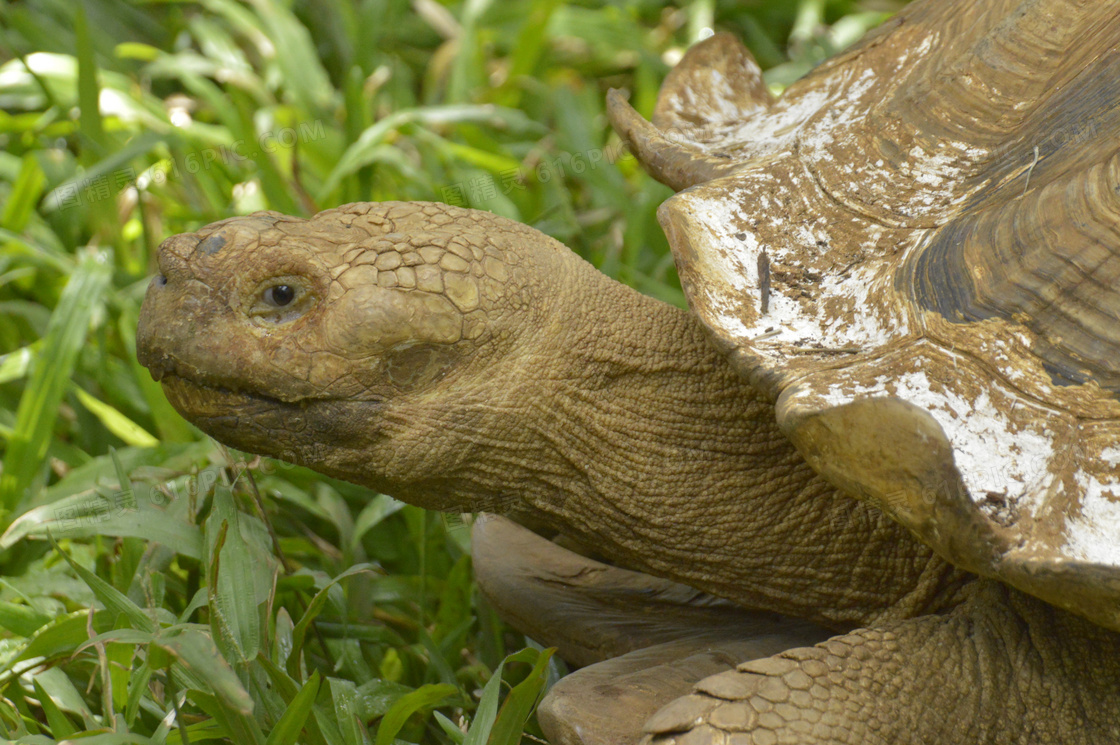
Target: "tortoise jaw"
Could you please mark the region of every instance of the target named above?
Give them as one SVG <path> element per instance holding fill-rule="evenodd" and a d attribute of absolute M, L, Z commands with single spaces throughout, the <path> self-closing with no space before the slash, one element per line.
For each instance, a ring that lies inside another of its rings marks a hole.
<path fill-rule="evenodd" d="M 304 402 L 287 402 L 250 391 L 210 385 L 164 368 L 158 372 L 151 367 L 153 379 L 160 382 L 170 402 L 184 417 L 193 422 L 204 420 L 224 418 L 255 417 L 270 412 L 285 410 L 294 412 L 306 407 Z"/>
<path fill-rule="evenodd" d="M 295 401 L 285 401 L 251 391 L 212 386 L 178 374 L 164 371 L 160 381 L 169 400 L 179 413 L 208 435 L 242 450 L 315 467 L 320 461 L 324 451 L 342 442 L 352 442 L 366 434 L 353 431 L 353 427 L 339 426 L 340 422 L 364 422 L 371 432 L 376 432 L 376 416 L 384 406 L 381 400 L 356 401 L 327 398 L 306 398 Z"/>

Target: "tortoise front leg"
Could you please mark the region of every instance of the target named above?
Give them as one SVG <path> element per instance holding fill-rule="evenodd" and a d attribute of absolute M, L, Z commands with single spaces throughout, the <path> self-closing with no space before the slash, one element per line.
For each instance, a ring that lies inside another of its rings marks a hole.
<path fill-rule="evenodd" d="M 562 657 L 572 665 L 585 666 L 672 641 L 706 638 L 709 646 L 726 637 L 737 641 L 778 636 L 788 639 L 787 645 L 815 643 L 835 633 L 811 623 L 773 613 L 747 610 L 682 584 L 603 563 L 569 550 L 502 516 L 481 514 L 472 527 L 472 555 L 475 574 L 482 593 L 503 619 L 538 642 L 557 647 Z M 767 656 L 786 647 L 780 647 L 763 655 Z"/>
<path fill-rule="evenodd" d="M 644 722 L 662 706 L 687 693 L 697 681 L 748 659 L 768 657 L 785 649 L 823 641 L 833 633 L 811 623 L 770 613 L 748 611 L 680 584 L 595 561 L 560 546 L 501 516 L 481 515 L 472 529 L 472 552 L 478 585 L 502 618 L 541 643 L 556 647 L 570 664 L 585 666 L 555 684 L 540 707 L 540 722 L 553 745 L 634 745 L 642 738 Z"/>
<path fill-rule="evenodd" d="M 690 694 L 672 702 L 647 721 L 645 745 L 811 745 L 1035 745 L 1096 745 L 1120 741 L 1120 636 L 991 580 L 978 580 L 966 602 L 946 615 L 922 617 L 877 629 L 860 629 L 810 647 L 791 649 L 769 658 L 747 662 L 699 682 Z"/>
<path fill-rule="evenodd" d="M 809 643 L 812 639 L 791 630 L 785 633 L 776 632 L 757 637 L 743 636 L 736 627 L 729 627 L 720 632 L 710 631 L 641 649 L 585 667 L 565 677 L 552 687 L 538 709 L 539 722 L 552 745 L 638 745 L 644 734 L 644 725 L 659 709 L 689 693 L 699 681 L 715 674 L 734 670 L 736 664 L 744 660 L 766 658 L 794 645 Z"/>

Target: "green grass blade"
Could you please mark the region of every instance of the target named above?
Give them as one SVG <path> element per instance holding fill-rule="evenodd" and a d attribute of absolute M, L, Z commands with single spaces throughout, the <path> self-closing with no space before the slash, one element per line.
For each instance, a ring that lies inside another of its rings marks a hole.
<path fill-rule="evenodd" d="M 135 500 L 135 490 L 131 479 L 127 472 L 117 451 L 115 448 L 110 447 L 109 453 L 118 482 L 118 487 L 121 493 L 127 497 L 130 502 Z"/>
<path fill-rule="evenodd" d="M 374 745 L 391 745 L 410 716 L 424 709 L 429 709 L 458 693 L 456 687 L 446 684 L 429 684 L 403 696 L 393 704 L 383 717 L 378 728 Z M 483 700 L 487 699 L 484 692 Z"/>
<path fill-rule="evenodd" d="M 149 738 L 135 733 L 122 733 L 110 732 L 83 736 L 66 741 L 66 745 L 72 745 L 78 743 L 82 745 L 151 745 L 153 741 Z M 33 743 L 27 743 L 27 745 L 33 745 Z"/>
<path fill-rule="evenodd" d="M 254 707 L 252 699 L 233 670 L 223 659 L 210 637 L 198 631 L 188 631 L 175 636 L 158 640 L 155 645 L 169 653 L 181 663 L 181 670 L 188 688 L 209 695 L 220 701 L 227 716 L 248 717 L 252 714 Z"/>
<path fill-rule="evenodd" d="M 11 513 L 28 496 L 26 492 L 32 483 L 47 452 L 59 405 L 68 386 L 77 357 L 85 340 L 94 311 L 100 305 L 111 275 L 111 255 L 103 251 L 87 251 L 82 257 L 63 292 L 51 319 L 42 348 L 20 402 L 15 427 L 7 447 L 0 477 L 0 525 L 6 527 Z"/>
<path fill-rule="evenodd" d="M 52 621 L 52 616 L 43 613 L 27 605 L 20 605 L 3 600 L 0 604 L 0 626 L 19 636 L 29 637 Z"/>
<path fill-rule="evenodd" d="M 78 647 L 75 651 L 80 652 L 92 646 L 109 642 L 127 645 L 139 645 L 151 643 L 156 638 L 154 634 L 148 632 L 140 631 L 122 625 L 118 623 L 116 628 L 101 634 L 97 634 L 91 637 Z"/>
<path fill-rule="evenodd" d="M 124 710 L 125 722 L 131 727 L 135 725 L 137 715 L 139 711 L 141 700 L 148 692 L 149 682 L 151 678 L 152 670 L 148 660 L 145 660 L 136 671 L 132 671 L 128 682 L 127 701 Z"/>
<path fill-rule="evenodd" d="M 540 652 L 529 675 L 511 690 L 504 701 L 491 731 L 488 745 L 519 745 L 524 727 L 545 693 L 550 661 L 555 650 L 551 648 Z"/>
<path fill-rule="evenodd" d="M 480 52 L 478 22 L 493 0 L 467 0 L 462 6 L 461 28 L 458 38 L 458 52 L 452 68 L 446 94 L 447 100 L 454 102 L 468 100 L 474 88 L 484 86 L 483 67 Z"/>
<path fill-rule="evenodd" d="M 61 667 L 49 667 L 40 671 L 35 675 L 35 679 L 40 685 L 42 690 L 47 693 L 59 710 L 76 716 L 88 726 L 95 721 L 92 714 L 85 701 L 81 692 L 76 684 Z"/>
<path fill-rule="evenodd" d="M 269 734 L 266 740 L 266 745 L 295 745 L 306 722 L 313 708 L 314 702 L 319 690 L 320 682 L 319 673 L 315 671 L 289 704 L 284 714 Z"/>
<path fill-rule="evenodd" d="M 23 157 L 18 177 L 13 185 L 6 204 L 0 216 L 0 226 L 15 233 L 21 233 L 27 225 L 42 193 L 45 182 L 45 176 L 36 158 L 31 152 Z"/>
<path fill-rule="evenodd" d="M 104 133 L 99 108 L 99 100 L 100 88 L 98 80 L 98 71 L 94 54 L 93 44 L 87 19 L 84 4 L 80 3 L 75 6 L 74 29 L 77 43 L 76 48 L 78 64 L 78 97 L 80 130 L 88 142 L 97 150 L 101 150 L 104 145 Z"/>
<path fill-rule="evenodd" d="M 212 695 L 196 691 L 191 694 L 191 698 L 225 730 L 229 739 L 237 745 L 264 745 L 264 737 L 259 725 L 246 711 L 241 711 L 230 707 L 228 703 L 220 696 Z"/>
<path fill-rule="evenodd" d="M 440 649 L 427 631 L 421 626 L 417 630 L 422 645 L 427 651 L 430 664 L 442 681 L 449 684 L 454 684 L 456 680 L 455 672 L 448 663 L 445 655 L 445 651 Z M 473 619 L 464 619 L 461 626 L 464 631 L 473 624 Z"/>
<path fill-rule="evenodd" d="M 826 0 L 801 0 L 798 4 L 797 13 L 789 38 L 790 45 L 806 44 L 818 30 L 824 27 Z"/>
<path fill-rule="evenodd" d="M 501 688 L 503 668 L 506 662 L 502 661 L 495 670 L 483 690 L 480 701 L 468 731 L 463 741 L 463 745 L 486 745 L 496 719 Z M 379 741 L 376 745 L 386 745 Z"/>
<path fill-rule="evenodd" d="M 75 734 L 78 730 L 67 718 L 59 708 L 52 698 L 42 686 L 38 678 L 34 678 L 32 682 L 36 695 L 39 700 L 52 735 L 57 739 L 63 739 Z"/>
<path fill-rule="evenodd" d="M 359 137 L 339 158 L 317 194 L 317 199 L 322 199 L 337 187 L 343 178 L 376 161 L 376 156 L 392 133 L 409 124 L 426 125 L 430 126 L 469 123 L 492 123 L 499 120 L 512 128 L 525 128 L 529 125 L 518 112 L 487 105 L 454 104 L 397 111 L 368 127 Z M 492 162 L 507 163 L 506 159 L 500 156 Z"/>
<path fill-rule="evenodd" d="M 255 519 L 237 512 L 229 487 L 217 485 L 214 490 L 214 506 L 205 528 L 211 561 L 209 599 L 212 630 L 216 641 L 229 661 L 246 664 L 258 654 L 262 636 L 260 606 L 266 599 L 271 583 L 271 569 L 275 563 L 271 556 L 271 547 L 262 535 L 263 530 L 254 530 Z"/>
<path fill-rule="evenodd" d="M 213 543 L 213 548 L 208 553 L 210 563 L 207 586 L 207 601 L 211 635 L 224 660 L 241 668 L 247 661 L 236 637 L 236 616 L 232 617 L 228 606 L 233 605 L 236 611 L 236 605 L 218 584 L 221 573 L 221 553 L 229 534 L 229 522 L 213 520 L 207 522 L 208 528 L 217 524 L 216 534 L 211 538 L 212 530 L 207 530 L 207 544 Z"/>
<path fill-rule="evenodd" d="M 56 211 L 66 203 L 66 195 L 102 177 L 111 177 L 135 159 L 148 153 L 163 141 L 165 137 L 153 132 L 146 132 L 133 139 L 122 149 L 109 154 L 104 158 L 90 164 L 83 170 L 57 186 L 48 193 L 44 201 L 44 211 L 48 213 Z M 114 201 L 108 198 L 93 201 L 95 205 L 108 204 L 111 208 Z"/>
<path fill-rule="evenodd" d="M 267 0 L 249 0 L 260 16 L 269 35 L 283 51 L 276 57 L 287 87 L 302 109 L 318 116 L 325 114 L 331 105 L 331 94 L 334 90 L 306 27 L 299 23 L 286 4 Z"/>
<path fill-rule="evenodd" d="M 89 614 L 85 610 L 76 612 L 56 618 L 49 624 L 41 628 L 13 661 L 14 662 L 40 658 L 51 659 L 63 656 L 70 656 L 78 647 L 89 639 Z M 112 628 L 115 614 L 108 611 L 102 610 L 94 612 L 93 627 L 95 633 L 103 633 Z"/>
<path fill-rule="evenodd" d="M 171 730 L 167 735 L 162 745 L 184 745 L 185 742 L 194 743 L 226 739 L 228 733 L 217 721 L 211 719 L 195 723 L 188 726 Z M 183 740 L 185 731 L 187 740 Z"/>
<path fill-rule="evenodd" d="M 52 544 L 57 552 L 64 558 L 73 570 L 90 588 L 99 601 L 111 612 L 115 615 L 123 614 L 128 618 L 134 629 L 151 633 L 155 632 L 157 627 L 154 621 L 138 606 L 121 592 L 79 564 L 52 539 Z"/>
<path fill-rule="evenodd" d="M 98 399 L 80 388 L 75 388 L 75 394 L 82 405 L 102 423 L 108 431 L 117 436 L 128 445 L 138 447 L 156 447 L 160 442 L 149 433 L 112 406 Z"/>
<path fill-rule="evenodd" d="M 299 676 L 300 659 L 303 645 L 311 624 L 323 609 L 327 601 L 330 588 L 344 579 L 359 573 L 376 571 L 371 564 L 360 564 L 350 568 L 332 579 L 328 585 L 319 590 L 308 605 L 307 609 L 296 625 L 292 633 L 292 648 L 287 661 L 287 673 L 295 679 Z"/>
<path fill-rule="evenodd" d="M 0 356 L 0 384 L 7 383 L 21 378 L 27 374 L 38 354 L 38 344 L 33 344 Z"/>
<path fill-rule="evenodd" d="M 465 737 L 465 733 L 460 729 L 444 715 L 440 712 L 436 711 L 433 716 L 439 726 L 455 745 L 462 745 L 463 741 Z"/>
<path fill-rule="evenodd" d="M 78 150 L 79 160 L 86 169 L 94 169 L 106 156 L 113 158 L 111 138 L 107 136 L 100 108 L 100 98 L 102 87 L 102 76 L 96 61 L 93 33 L 102 34 L 100 27 L 91 27 L 87 20 L 85 3 L 75 4 L 74 30 L 76 38 L 77 76 L 77 86 L 79 114 L 79 131 L 82 136 Z M 95 233 L 105 236 L 114 242 L 120 233 L 120 224 L 117 218 L 115 199 L 94 199 L 87 202 L 86 207 Z"/>
<path fill-rule="evenodd" d="M 291 705 L 307 686 L 301 687 L 282 669 L 275 664 L 262 652 L 258 657 L 257 661 L 265 672 L 274 688 L 287 705 Z M 323 715 L 324 711 L 323 707 L 315 705 L 313 700 L 310 710 L 318 715 L 309 717 L 303 725 L 306 730 L 305 745 L 329 745 L 329 741 L 318 721 L 319 715 Z M 312 677 L 317 677 L 319 673 L 315 672 Z"/>
<path fill-rule="evenodd" d="M 548 43 L 546 37 L 550 18 L 558 4 L 558 0 L 535 0 L 530 13 L 526 15 L 517 39 L 511 58 L 509 76 L 510 84 L 501 93 L 498 100 L 504 105 L 516 106 L 521 99 L 520 79 L 532 74 L 547 49 Z"/>
<path fill-rule="evenodd" d="M 398 512 L 404 507 L 404 503 L 383 494 L 378 494 L 371 499 L 362 510 L 354 522 L 354 526 L 349 548 L 354 551 L 366 533 L 378 525 L 391 515 Z"/>
<path fill-rule="evenodd" d="M 369 745 L 369 733 L 360 717 L 360 709 L 356 684 L 352 681 L 333 677 L 328 679 L 330 694 L 334 707 L 335 718 L 343 740 L 348 745 Z"/>
<path fill-rule="evenodd" d="M 158 507 L 145 500 L 130 501 L 120 491 L 109 495 L 79 493 L 50 504 L 32 509 L 17 518 L 0 538 L 0 549 L 10 548 L 26 538 L 44 539 L 49 535 L 68 538 L 99 536 L 142 538 L 161 544 L 186 557 L 197 560 L 202 559 L 202 534 L 200 529 L 167 509 Z"/>
<path fill-rule="evenodd" d="M 136 646 L 130 643 L 111 642 L 104 645 L 104 659 L 108 674 L 108 681 L 103 677 L 102 681 L 110 687 L 110 696 L 106 704 L 111 703 L 113 712 L 124 711 L 128 703 L 129 683 L 132 673 L 132 661 L 136 651 Z M 130 630 L 126 619 L 120 618 L 116 624 L 119 629 Z"/>

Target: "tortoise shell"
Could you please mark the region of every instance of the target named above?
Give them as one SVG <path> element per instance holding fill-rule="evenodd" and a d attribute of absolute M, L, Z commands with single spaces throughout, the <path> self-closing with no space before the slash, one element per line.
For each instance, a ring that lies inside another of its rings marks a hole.
<path fill-rule="evenodd" d="M 729 35 L 716 35 L 693 47 L 665 82 L 651 124 L 640 117 L 616 91 L 609 98 L 613 123 L 652 175 L 679 191 L 660 210 L 689 303 L 741 371 L 773 397 L 782 429 L 821 474 L 856 497 L 873 502 L 948 559 L 971 571 L 994 577 L 1113 629 L 1120 629 L 1120 138 L 1120 3 L 1086 0 L 991 0 L 980 9 L 967 1 L 915 3 L 840 57 L 825 63 L 773 101 L 750 54 Z"/>

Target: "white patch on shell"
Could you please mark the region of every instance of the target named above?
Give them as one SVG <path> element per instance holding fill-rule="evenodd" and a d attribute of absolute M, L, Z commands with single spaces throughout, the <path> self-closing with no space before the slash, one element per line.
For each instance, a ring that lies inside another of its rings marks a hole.
<path fill-rule="evenodd" d="M 837 406 L 865 397 L 892 395 L 924 409 L 934 417 L 952 445 L 955 463 L 974 503 L 981 506 L 989 493 L 1002 496 L 1011 515 L 1036 514 L 1054 479 L 1048 467 L 1055 453 L 1052 440 L 1044 429 L 1014 427 L 986 390 L 970 401 L 956 392 L 942 387 L 935 391 L 924 371 L 915 371 L 888 378 L 879 378 L 873 386 L 860 386 L 852 391 L 843 391 L 835 385 L 824 398 L 828 405 Z"/>
<path fill-rule="evenodd" d="M 823 345 L 840 347 L 850 345 L 876 347 L 884 346 L 891 339 L 908 335 L 909 328 L 903 317 L 894 318 L 892 325 L 885 324 L 874 314 L 867 311 L 876 306 L 870 300 L 873 294 L 886 290 L 892 279 L 864 265 L 853 270 L 848 278 L 827 277 L 821 284 L 823 297 L 847 297 L 852 305 L 851 323 L 845 323 L 844 318 L 834 318 L 821 328 Z M 818 318 L 823 325 L 825 315 L 818 306 Z"/>
<path fill-rule="evenodd" d="M 844 97 L 834 101 L 818 120 L 805 127 L 800 134 L 800 143 L 810 151 L 817 151 L 834 142 L 834 135 L 839 132 L 842 136 L 852 124 L 862 119 L 866 114 L 859 105 L 864 95 L 876 82 L 875 70 L 869 68 L 864 70 L 858 79 L 852 82 L 846 87 Z M 831 158 L 822 152 L 821 157 Z"/>
<path fill-rule="evenodd" d="M 710 79 L 709 90 L 712 94 L 705 101 L 711 106 L 715 106 L 707 114 L 722 122 L 731 122 L 735 121 L 743 116 L 743 109 L 737 101 L 735 89 L 726 80 L 721 72 L 713 67 L 707 70 Z"/>
<path fill-rule="evenodd" d="M 726 199 L 706 200 L 698 204 L 694 202 L 698 208 L 697 213 L 711 233 L 711 246 L 722 246 L 738 252 L 734 247 L 736 240 L 730 233 L 736 225 L 744 224 L 748 218 L 743 206 L 747 201 L 745 190 L 730 190 Z M 723 271 L 725 266 L 722 262 L 718 265 L 707 264 L 705 268 L 714 268 L 720 270 L 720 279 L 737 292 L 744 292 L 749 289 L 758 287 L 757 269 L 749 266 L 743 267 L 743 271 L 734 271 L 735 267 L 730 267 L 731 271 Z M 741 241 L 748 253 L 755 256 L 759 249 L 759 244 L 755 236 L 747 231 Z"/>
<path fill-rule="evenodd" d="M 1114 468 L 1120 468 L 1120 447 L 1111 447 L 1103 450 L 1101 454 L 1101 459 L 1111 467 Z"/>
<path fill-rule="evenodd" d="M 737 158 L 745 161 L 772 153 L 788 151 L 796 138 L 802 134 L 804 123 L 831 102 L 832 97 L 829 91 L 822 89 L 814 89 L 794 99 L 781 98 L 762 116 L 751 118 L 740 126 L 723 132 L 719 138 L 705 143 L 703 147 L 714 152 L 730 148 L 739 151 Z"/>
<path fill-rule="evenodd" d="M 753 334 L 743 322 L 738 312 L 740 295 L 750 291 L 757 292 L 758 280 L 757 266 L 738 267 L 722 263 L 706 263 L 705 274 L 713 273 L 718 274 L 720 282 L 706 281 L 697 289 L 705 293 L 712 317 L 718 319 L 718 325 L 736 338 L 745 339 Z M 712 245 L 731 246 L 734 239 L 725 232 L 747 220 L 742 204 L 746 201 L 733 191 L 726 200 L 708 200 L 703 203 L 703 215 L 706 225 L 712 234 Z M 743 234 L 742 242 L 751 256 L 757 256 L 759 245 L 757 238 L 750 232 Z M 734 292 L 721 292 L 720 287 L 731 287 Z"/>
<path fill-rule="evenodd" d="M 791 238 L 789 242 L 766 246 L 771 269 L 771 286 L 767 313 L 757 318 L 752 328 L 744 324 L 739 313 L 740 302 L 762 302 L 757 259 L 762 249 L 759 239 L 750 228 L 735 232 L 737 226 L 750 225 L 750 218 L 743 207 L 756 199 L 755 195 L 740 189 L 730 189 L 725 198 L 694 201 L 695 214 L 710 232 L 710 246 L 719 246 L 727 260 L 705 265 L 705 272 L 718 273 L 720 282 L 709 283 L 707 287 L 731 287 L 737 296 L 734 303 L 709 291 L 709 301 L 720 327 L 744 343 L 766 333 L 766 338 L 757 342 L 759 352 L 775 351 L 774 344 L 821 348 L 876 348 L 910 333 L 904 317 L 881 318 L 874 311 L 883 305 L 872 300 L 879 292 L 891 292 L 892 272 L 882 269 L 878 261 L 870 261 L 853 268 L 847 275 L 829 275 L 812 284 L 813 300 L 791 297 L 775 272 L 780 268 L 787 270 L 814 270 L 801 259 L 807 247 L 829 244 L 832 239 L 826 223 L 786 228 Z M 868 242 L 877 241 L 878 226 L 870 226 Z M 757 216 L 763 219 L 782 210 L 764 210 Z M 759 179 L 769 178 L 766 173 L 757 173 Z M 781 195 L 773 194 L 768 198 L 779 200 Z"/>
<path fill-rule="evenodd" d="M 860 265 L 846 277 L 825 277 L 817 284 L 819 301 L 804 303 L 783 293 L 779 282 L 773 279 L 768 313 L 759 319 L 757 327 L 781 331 L 770 342 L 804 346 L 819 345 L 828 348 L 845 348 L 852 347 L 862 349 L 881 347 L 897 336 L 906 336 L 909 330 L 904 320 L 898 318 L 899 324 L 893 328 L 883 323 L 869 310 L 876 306 L 869 299 L 882 288 L 882 280 L 872 268 Z M 772 264 L 783 264 L 786 252 L 776 250 L 771 260 Z M 826 312 L 825 301 L 829 302 L 833 309 Z M 837 310 L 837 305 L 846 306 Z M 754 280 L 757 288 L 757 275 Z"/>
<path fill-rule="evenodd" d="M 970 192 L 960 191 L 959 185 L 968 173 L 972 164 L 984 158 L 988 153 L 987 149 L 974 147 L 962 142 L 941 140 L 937 144 L 937 150 L 932 152 L 925 150 L 918 146 L 911 147 L 909 153 L 910 158 L 900 163 L 900 172 L 916 182 L 929 188 L 921 190 L 923 204 L 929 205 L 941 198 L 951 199 L 950 203 L 960 203 L 968 198 Z"/>
<path fill-rule="evenodd" d="M 1078 559 L 1105 564 L 1117 564 L 1120 559 L 1120 480 L 1107 484 L 1080 470 L 1074 477 L 1082 491 L 1080 515 L 1066 520 L 1066 552 Z M 1120 449 L 1110 448 L 1102 453 L 1103 459 L 1113 467 L 1120 465 Z"/>
<path fill-rule="evenodd" d="M 810 149 L 822 147 L 832 142 L 838 129 L 854 123 L 864 116 L 864 97 L 879 81 L 875 69 L 867 68 L 860 71 L 859 79 L 851 80 L 852 75 L 845 70 L 838 70 L 828 84 L 793 92 L 782 97 L 762 116 L 749 119 L 737 127 L 728 128 L 716 138 L 696 138 L 705 140 L 704 147 L 712 151 L 734 150 L 743 161 L 770 153 L 788 151 L 796 139 Z M 893 69 L 884 71 L 888 79 L 910 65 L 910 59 L 921 59 L 933 43 L 935 35 L 923 39 L 915 48 L 903 51 L 894 62 Z M 823 109 L 824 114 L 819 120 L 813 121 Z"/>

